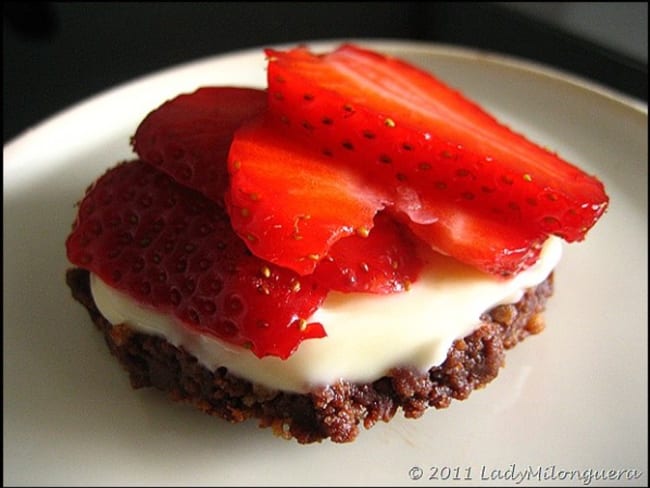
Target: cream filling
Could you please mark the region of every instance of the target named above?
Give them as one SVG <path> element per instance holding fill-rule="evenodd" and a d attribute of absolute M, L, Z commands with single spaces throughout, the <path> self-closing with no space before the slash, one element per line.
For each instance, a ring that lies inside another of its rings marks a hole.
<path fill-rule="evenodd" d="M 284 360 L 274 357 L 257 358 L 249 351 L 195 332 L 172 317 L 143 307 L 123 293 L 111 288 L 95 275 L 91 275 L 91 287 L 94 299 L 103 316 L 113 324 L 126 323 L 139 332 L 163 337 L 173 345 L 183 348 L 210 370 L 223 366 L 238 377 L 274 389 L 297 392 L 305 392 L 317 385 L 331 384 L 340 379 L 356 382 L 371 382 L 385 375 L 394 367 L 409 366 L 424 371 L 443 362 L 453 342 L 472 333 L 480 324 L 479 316 L 495 306 L 519 301 L 525 289 L 533 287 L 544 281 L 558 264 L 562 254 L 562 240 L 553 237 L 547 240 L 537 263 L 515 277 L 504 281 L 486 275 L 453 259 L 434 253 L 419 280 L 406 292 L 388 295 L 330 293 L 322 306 L 309 320 L 323 323 L 328 337 L 304 341 L 293 355 Z"/>

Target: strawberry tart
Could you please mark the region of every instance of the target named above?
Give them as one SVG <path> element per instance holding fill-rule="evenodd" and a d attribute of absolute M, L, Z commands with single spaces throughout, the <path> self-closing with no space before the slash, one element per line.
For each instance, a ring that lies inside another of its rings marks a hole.
<path fill-rule="evenodd" d="M 602 182 L 496 120 L 477 104 L 416 65 L 352 44 L 343 44 L 328 53 L 316 53 L 303 46 L 285 50 L 266 49 L 267 87 L 206 86 L 164 102 L 143 119 L 132 137 L 133 159 L 115 164 L 87 188 L 65 246 L 71 266 L 66 279 L 75 299 L 85 306 L 114 355 L 128 372 L 133 388 L 154 387 L 209 414 L 234 422 L 254 418 L 278 435 L 301 443 L 353 441 L 364 427 L 392 419 L 399 410 L 408 418 L 420 417 L 428 408 L 444 408 L 493 380 L 504 363 L 505 350 L 544 328 L 542 314 L 553 289 L 553 275 L 565 243 L 581 241 L 609 206 Z"/>

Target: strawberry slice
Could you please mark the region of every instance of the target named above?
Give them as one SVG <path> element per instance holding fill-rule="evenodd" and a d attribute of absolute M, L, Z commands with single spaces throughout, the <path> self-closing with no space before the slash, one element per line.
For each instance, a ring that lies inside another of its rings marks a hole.
<path fill-rule="evenodd" d="M 428 224 L 417 224 L 404 215 L 402 219 L 414 234 L 431 245 L 434 250 L 442 254 L 451 256 L 482 271 L 499 277 L 508 278 L 524 270 L 537 261 L 543 244 L 547 237 L 546 234 L 536 233 L 524 228 L 512 226 L 488 219 L 480 214 L 463 211 L 461 207 L 441 204 L 437 209 L 442 217 L 438 221 Z"/>
<path fill-rule="evenodd" d="M 600 181 L 501 124 L 477 105 L 427 72 L 400 60 L 347 44 L 330 53 L 318 55 L 301 48 L 284 51 L 267 49 L 269 109 L 286 131 L 366 174 L 384 188 L 394 191 L 394 205 L 416 223 L 429 224 L 445 217 L 436 212 L 436 202 L 443 201 L 461 203 L 464 211 L 479 214 L 504 226 L 528 227 L 530 235 L 555 234 L 570 242 L 582 240 L 608 206 L 608 198 Z"/>
<path fill-rule="evenodd" d="M 312 274 L 319 262 L 328 254 L 333 244 L 343 238 L 357 234 L 367 235 L 374 224 L 374 216 L 384 205 L 384 196 L 366 183 L 363 179 L 348 167 L 338 165 L 328 157 L 286 136 L 282 128 L 269 124 L 265 117 L 260 117 L 247 124 L 236 132 L 228 158 L 231 186 L 226 196 L 226 203 L 234 230 L 245 240 L 251 252 L 271 262 L 291 269 L 302 275 Z"/>
<path fill-rule="evenodd" d="M 295 272 L 266 262 L 252 255 L 238 236 L 232 231 L 228 216 L 223 208 L 200 194 L 177 183 L 167 175 L 140 161 L 123 163 L 108 171 L 90 187 L 79 206 L 78 215 L 66 243 L 67 255 L 71 262 L 96 274 L 109 285 L 127 294 L 140 303 L 176 317 L 188 328 L 237 346 L 248 347 L 259 357 L 270 355 L 286 359 L 304 339 L 324 337 L 325 332 L 321 324 L 306 322 L 324 299 L 328 289 L 318 285 L 312 277 L 300 277 Z"/>
<path fill-rule="evenodd" d="M 418 250 L 418 242 L 407 228 L 394 219 L 385 212 L 380 212 L 375 218 L 375 224 L 368 235 L 354 235 L 338 241 L 332 246 L 327 257 L 318 264 L 313 275 L 319 283 L 334 290 L 344 292 L 359 292 L 384 294 L 407 291 L 412 283 L 416 281 L 424 265 Z"/>
<path fill-rule="evenodd" d="M 201 87 L 192 93 L 180 95 L 166 102 L 146 116 L 137 129 L 131 141 L 135 151 L 142 160 L 169 174 L 179 183 L 199 191 L 216 202 L 222 202 L 224 190 L 227 186 L 227 171 L 224 164 L 234 131 L 245 121 L 266 109 L 266 91 L 250 88 L 228 87 Z"/>

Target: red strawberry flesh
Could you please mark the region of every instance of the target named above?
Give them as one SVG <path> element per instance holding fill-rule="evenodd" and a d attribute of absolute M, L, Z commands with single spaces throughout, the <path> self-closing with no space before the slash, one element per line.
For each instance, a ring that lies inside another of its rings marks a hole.
<path fill-rule="evenodd" d="M 236 133 L 229 155 L 230 189 L 225 199 L 234 229 L 246 242 L 253 253 L 271 262 L 294 270 L 303 275 L 312 273 L 318 264 L 329 252 L 330 247 L 340 239 L 360 233 L 365 234 L 372 228 L 374 216 L 383 206 L 384 196 L 366 183 L 362 178 L 349 168 L 338 166 L 327 156 L 286 137 L 282 127 L 269 125 L 263 117 L 244 126 Z"/>
<path fill-rule="evenodd" d="M 216 202 L 221 202 L 228 177 L 225 160 L 235 130 L 247 121 L 261 113 L 266 105 L 266 94 L 262 90 L 227 87 L 203 87 L 192 93 L 180 95 L 166 102 L 150 113 L 140 125 L 133 139 L 134 148 L 145 161 L 173 177 L 178 183 L 201 192 Z M 268 197 L 270 189 L 286 186 L 287 182 L 277 179 L 278 173 L 269 169 L 277 167 L 282 178 L 300 171 L 299 157 L 293 157 L 293 166 L 289 168 L 279 165 L 277 160 L 279 152 L 263 146 L 258 152 L 268 151 L 263 164 L 256 167 L 261 173 L 261 188 L 249 189 L 248 195 L 265 196 L 265 201 L 259 205 L 271 202 L 276 218 L 263 220 L 268 228 L 256 229 L 254 216 L 242 223 L 242 214 L 255 208 L 244 198 L 246 206 L 233 213 L 233 219 L 242 237 L 248 241 L 261 234 L 265 242 L 282 243 L 282 235 L 279 231 L 282 214 L 291 220 L 283 226 L 295 232 L 292 243 L 303 247 L 300 267 L 283 261 L 281 256 L 276 258 L 265 255 L 271 261 L 294 268 L 301 272 L 311 272 L 327 250 L 327 246 L 309 247 L 310 239 L 303 239 L 303 231 L 309 236 L 322 214 L 317 211 L 309 211 L 309 205 L 315 203 L 318 207 L 322 206 L 316 197 L 321 193 L 324 197 L 322 201 L 327 201 L 327 179 L 335 181 L 340 203 L 349 198 L 346 187 L 339 187 L 340 180 L 345 180 L 345 173 L 328 172 L 336 176 L 336 180 L 330 176 L 311 174 L 309 204 L 300 203 L 303 213 L 298 216 L 280 212 L 292 208 L 289 202 L 282 200 L 283 195 Z M 347 250 L 348 262 L 344 267 L 327 266 L 329 273 L 320 272 L 336 290 L 345 291 L 398 290 L 397 282 L 412 280 L 413 271 L 403 267 L 399 269 L 383 269 L 379 262 L 392 261 L 394 267 L 398 260 L 387 255 L 398 252 L 394 247 L 373 259 L 372 270 L 359 275 L 352 284 L 352 253 Z M 376 208 L 372 208 L 356 228 L 333 222 L 324 222 L 332 234 L 324 237 L 330 243 L 351 232 L 367 232 L 366 224 L 371 225 Z M 344 204 L 322 207 L 340 220 L 345 208 Z M 359 256 L 355 268 L 370 266 L 368 256 Z M 353 203 L 358 204 L 357 193 L 368 191 L 352 186 Z M 382 238 L 376 231 L 367 246 Z M 347 212 L 357 217 L 361 216 L 355 206 Z M 242 171 L 237 177 L 240 184 L 246 171 Z M 278 247 L 280 252 L 288 252 L 289 246 Z M 248 174 L 249 184 L 253 184 L 254 175 Z M 274 139 L 282 140 L 282 134 L 273 134 Z M 238 146 L 241 150 L 243 136 L 239 136 Z M 382 284 L 379 277 L 382 272 L 386 281 Z M 298 189 L 302 186 L 294 181 L 293 186 Z M 401 276 L 402 268 L 410 275 Z M 247 165 L 246 170 L 256 169 Z M 255 148 L 264 142 L 258 141 Z"/>
<path fill-rule="evenodd" d="M 375 218 L 375 224 L 367 235 L 354 235 L 338 241 L 332 246 L 327 257 L 320 262 L 313 275 L 318 282 L 334 290 L 344 292 L 358 292 L 386 294 L 406 291 L 417 280 L 424 265 L 419 253 L 418 241 L 407 228 L 385 212 L 380 212 Z"/>
<path fill-rule="evenodd" d="M 265 110 L 266 106 L 266 91 L 251 88 L 229 87 L 202 87 L 191 93 L 180 95 L 164 103 L 145 117 L 138 127 L 132 140 L 133 147 L 141 160 L 153 165 L 171 176 L 179 183 L 199 191 L 216 202 L 221 203 L 228 183 L 227 172 L 224 163 L 234 132 L 242 123 Z"/>
<path fill-rule="evenodd" d="M 532 233 L 555 234 L 570 242 L 582 240 L 607 207 L 608 198 L 598 180 L 501 124 L 475 104 L 428 73 L 400 60 L 350 45 L 345 45 L 330 53 L 316 56 L 303 47 L 287 51 L 268 50 L 269 109 L 286 128 L 303 139 L 364 171 L 387 188 L 408 188 L 424 201 L 428 198 L 459 202 L 503 224 L 530 227 Z M 425 213 L 398 200 L 394 203 L 416 223 L 426 224 L 441 219 L 435 212 Z"/>
<path fill-rule="evenodd" d="M 404 216 L 403 220 L 412 232 L 430 245 L 435 251 L 448 256 L 452 256 L 484 272 L 500 277 L 507 278 L 517 274 L 536 262 L 540 254 L 546 235 L 519 228 L 488 219 L 480 214 L 462 211 L 462 207 L 450 205 L 445 206 L 441 204 L 436 210 L 443 216 L 437 221 L 429 224 L 418 224 Z"/>
<path fill-rule="evenodd" d="M 189 328 L 238 346 L 248 347 L 259 357 L 270 355 L 286 358 L 306 339 L 323 337 L 325 332 L 321 325 L 306 321 L 321 304 L 328 290 L 309 277 L 301 277 L 292 271 L 266 262 L 252 255 L 238 236 L 233 232 L 227 215 L 222 208 L 199 193 L 181 186 L 167 175 L 139 160 L 122 164 L 108 171 L 90 187 L 79 206 L 78 215 L 66 244 L 68 257 L 71 262 L 96 274 L 110 286 L 127 294 L 141 304 L 174 316 Z"/>

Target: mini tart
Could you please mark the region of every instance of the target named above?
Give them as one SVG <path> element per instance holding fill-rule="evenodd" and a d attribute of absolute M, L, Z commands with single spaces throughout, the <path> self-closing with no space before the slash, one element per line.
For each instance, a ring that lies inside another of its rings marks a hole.
<path fill-rule="evenodd" d="M 74 298 L 86 308 L 95 324 L 103 334 L 109 349 L 128 373 L 133 388 L 154 387 L 167 393 L 172 400 L 190 404 L 204 412 L 234 423 L 254 418 L 259 420 L 260 427 L 271 427 L 276 435 L 305 444 L 330 440 L 337 443 L 352 442 L 359 434 L 361 425 L 367 429 L 379 421 L 389 422 L 400 408 L 406 418 L 419 418 L 430 406 L 437 409 L 448 407 L 453 399 L 464 400 L 474 390 L 485 386 L 496 377 L 505 360 L 505 352 L 530 335 L 539 333 L 544 327 L 542 315 L 547 299 L 553 294 L 553 274 L 534 288 L 527 289 L 518 303 L 496 306 L 481 317 L 481 325 L 470 335 L 454 342 L 444 362 L 424 373 L 409 368 L 395 368 L 387 375 L 371 383 L 360 384 L 341 380 L 334 384 L 318 387 L 304 394 L 270 389 L 231 374 L 225 366 L 209 370 L 182 348 L 177 348 L 162 338 L 136 332 L 125 324 L 111 325 L 97 309 L 90 288 L 90 276 L 87 270 L 72 268 L 67 271 L 66 280 Z"/>

